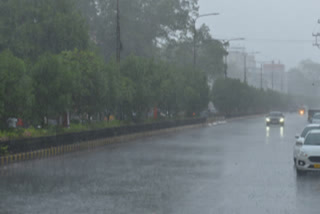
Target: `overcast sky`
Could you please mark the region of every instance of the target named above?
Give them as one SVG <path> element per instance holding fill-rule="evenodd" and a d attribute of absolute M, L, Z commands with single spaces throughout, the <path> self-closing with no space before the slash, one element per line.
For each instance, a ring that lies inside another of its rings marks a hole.
<path fill-rule="evenodd" d="M 208 25 L 214 38 L 223 39 L 229 39 L 237 37 L 243 37 L 247 40 L 243 42 L 237 41 L 230 44 L 234 46 L 244 46 L 248 52 L 258 51 L 262 53 L 256 56 L 257 60 L 279 60 L 286 65 L 287 69 L 297 66 L 301 60 L 310 59 L 320 63 L 320 49 L 313 46 L 314 40 L 312 36 L 312 32 L 320 32 L 320 25 L 316 23 L 320 16 L 320 0 L 199 0 L 200 14 L 218 12 L 222 15 L 199 18 L 197 24 L 198 28 L 203 23 Z"/>

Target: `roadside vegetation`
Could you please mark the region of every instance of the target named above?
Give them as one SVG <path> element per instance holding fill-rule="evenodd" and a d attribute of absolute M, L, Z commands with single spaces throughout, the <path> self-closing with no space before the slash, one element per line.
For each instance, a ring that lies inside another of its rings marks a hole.
<path fill-rule="evenodd" d="M 157 109 L 163 117 L 170 118 L 200 116 L 202 111 L 207 109 L 209 100 L 213 101 L 220 112 L 228 115 L 259 112 L 267 109 L 262 107 L 263 103 L 270 107 L 285 107 L 288 97 L 274 92 L 261 92 L 234 80 L 217 80 L 211 92 L 207 80 L 217 79 L 223 75 L 225 70 L 224 57 L 227 53 L 222 43 L 212 38 L 207 26 L 203 25 L 196 30 L 196 38 L 193 37 L 194 22 L 198 14 L 197 0 L 164 0 L 120 1 L 121 49 L 121 62 L 115 61 L 116 22 L 115 1 L 94 0 L 7 0 L 0 2 L 0 92 L 0 140 L 24 137 L 34 137 L 51 135 L 68 132 L 82 131 L 139 122 L 152 121 L 152 109 Z M 8 130 L 8 118 L 22 118 L 24 128 Z M 64 128 L 61 119 L 68 113 L 71 119 L 70 127 Z M 194 40 L 196 45 L 197 63 L 193 65 L 193 52 Z M 56 126 L 50 126 L 49 119 L 58 121 Z M 107 122 L 110 115 L 116 118 L 113 122 Z"/>
<path fill-rule="evenodd" d="M 234 116 L 254 114 L 265 113 L 274 110 L 283 111 L 287 111 L 290 107 L 295 106 L 295 98 L 289 95 L 286 95 L 275 91 L 269 90 L 263 90 L 248 86 L 247 84 L 240 82 L 240 80 L 232 79 L 218 79 L 215 83 L 212 90 L 211 97 L 217 109 L 222 113 L 227 116 Z"/>

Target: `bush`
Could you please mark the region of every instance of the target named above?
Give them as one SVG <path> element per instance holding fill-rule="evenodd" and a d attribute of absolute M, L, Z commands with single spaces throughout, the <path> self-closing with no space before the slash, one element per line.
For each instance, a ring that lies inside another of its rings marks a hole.
<path fill-rule="evenodd" d="M 8 146 L 6 145 L 7 146 L 1 145 L 0 148 L 0 156 L 7 155 L 8 153 Z"/>

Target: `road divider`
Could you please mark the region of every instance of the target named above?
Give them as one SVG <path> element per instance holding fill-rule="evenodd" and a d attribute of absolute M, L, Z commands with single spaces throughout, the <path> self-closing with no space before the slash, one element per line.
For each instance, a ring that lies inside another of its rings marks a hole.
<path fill-rule="evenodd" d="M 0 157 L 0 166 L 4 166 L 10 164 L 26 161 L 35 160 L 46 159 L 52 157 L 63 155 L 74 152 L 79 151 L 90 151 L 109 144 L 126 142 L 147 137 L 155 136 L 157 135 L 185 130 L 185 129 L 198 128 L 206 125 L 204 123 L 197 123 L 199 124 L 188 125 L 171 128 L 157 130 L 137 133 L 107 138 L 83 142 L 67 145 L 63 145 L 42 149 L 27 152 L 23 152 Z"/>
<path fill-rule="evenodd" d="M 185 125 L 185 124 L 167 128 L 162 128 L 141 132 L 137 131 L 136 133 L 124 134 L 120 133 L 120 136 L 107 137 L 98 139 L 90 140 L 84 140 L 81 142 L 72 143 L 72 144 L 59 145 L 59 142 L 55 142 L 53 146 L 49 146 L 48 148 L 36 149 L 32 149 L 33 147 L 31 144 L 31 150 L 26 149 L 27 151 L 18 152 L 4 156 L 0 156 L 0 166 L 4 166 L 10 164 L 25 161 L 44 159 L 57 156 L 63 155 L 74 152 L 79 151 L 89 151 L 109 144 L 116 143 L 126 142 L 134 140 L 166 133 L 170 133 L 193 128 L 199 128 L 205 126 L 213 126 L 222 125 L 228 122 L 235 120 L 260 116 L 262 115 L 251 115 L 249 116 L 230 118 L 226 119 L 222 117 L 209 118 L 208 120 L 198 120 L 193 123 Z M 37 146 L 39 139 L 36 139 Z M 23 145 L 21 145 L 25 148 L 30 148 Z M 78 134 L 83 135 L 83 132 Z M 44 143 L 45 146 L 49 144 Z M 52 138 L 58 138 L 56 136 Z"/>

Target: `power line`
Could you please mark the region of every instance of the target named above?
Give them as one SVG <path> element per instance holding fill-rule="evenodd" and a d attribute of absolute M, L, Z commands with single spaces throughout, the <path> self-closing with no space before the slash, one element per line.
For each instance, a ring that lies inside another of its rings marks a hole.
<path fill-rule="evenodd" d="M 312 40 L 302 39 L 283 39 L 267 38 L 249 38 L 247 39 L 246 40 L 246 41 L 261 42 L 279 43 L 308 43 L 312 42 Z"/>

